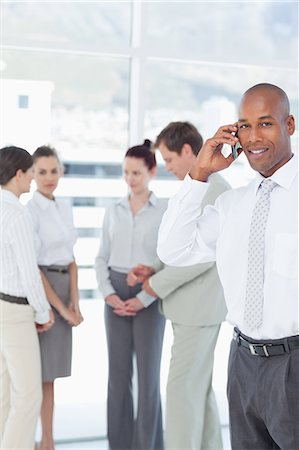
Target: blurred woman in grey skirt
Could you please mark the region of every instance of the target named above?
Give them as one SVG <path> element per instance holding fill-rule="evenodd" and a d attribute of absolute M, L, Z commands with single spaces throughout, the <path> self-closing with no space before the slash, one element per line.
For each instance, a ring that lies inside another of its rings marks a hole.
<path fill-rule="evenodd" d="M 77 282 L 77 268 L 73 254 L 73 248 L 76 238 L 71 209 L 68 204 L 57 199 L 53 195 L 63 171 L 57 153 L 53 148 L 45 146 L 37 149 L 33 154 L 34 168 L 34 174 L 37 190 L 27 205 L 33 219 L 38 257 L 38 263 L 42 273 L 42 277 L 46 293 L 55 313 L 55 324 L 49 334 L 40 336 L 40 343 L 42 366 L 43 394 L 43 401 L 41 411 L 42 438 L 38 450 L 54 450 L 53 431 L 54 387 L 54 379 L 71 375 L 72 341 L 72 326 L 77 326 L 83 319 L 79 309 L 79 300 Z"/>
<path fill-rule="evenodd" d="M 126 153 L 123 164 L 124 177 L 130 192 L 106 210 L 103 226 L 101 242 L 95 265 L 97 280 L 105 300 L 105 319 L 109 365 L 108 394 L 108 437 L 110 450 L 163 450 L 163 438 L 160 393 L 160 362 L 165 323 L 164 317 L 160 314 L 157 299 L 148 295 L 142 288 L 141 282 L 133 287 L 128 285 L 127 277 L 131 269 L 139 264 L 151 265 L 153 273 L 163 267 L 156 254 L 157 236 L 161 219 L 167 205 L 165 200 L 158 199 L 149 189 L 149 183 L 156 173 L 156 162 L 155 155 L 150 148 L 150 141 L 145 140 L 144 144 L 130 148 Z M 134 420 L 132 388 L 133 354 L 136 358 L 138 377 L 138 396 L 137 415 Z"/>

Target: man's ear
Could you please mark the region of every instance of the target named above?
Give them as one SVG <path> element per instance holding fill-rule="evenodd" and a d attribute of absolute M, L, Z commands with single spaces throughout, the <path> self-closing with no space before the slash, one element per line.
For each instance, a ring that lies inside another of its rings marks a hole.
<path fill-rule="evenodd" d="M 192 156 L 193 154 L 192 148 L 190 144 L 186 143 L 185 143 L 182 148 L 181 153 L 181 155 L 188 156 Z"/>
<path fill-rule="evenodd" d="M 287 118 L 287 126 L 288 132 L 290 136 L 293 135 L 293 134 L 295 130 L 295 120 L 293 115 L 289 115 Z"/>

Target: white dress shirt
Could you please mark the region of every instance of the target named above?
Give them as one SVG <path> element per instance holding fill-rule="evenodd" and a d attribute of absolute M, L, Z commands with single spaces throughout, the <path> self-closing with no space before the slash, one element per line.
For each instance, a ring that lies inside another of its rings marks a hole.
<path fill-rule="evenodd" d="M 128 197 L 122 198 L 115 204 L 108 208 L 105 214 L 102 231 L 102 238 L 98 254 L 96 258 L 95 265 L 97 280 L 104 297 L 106 297 L 115 292 L 110 280 L 109 273 L 109 268 L 122 273 L 128 273 L 135 265 L 142 264 L 154 267 L 156 271 L 160 269 L 162 265 L 157 255 L 157 239 L 158 231 L 162 216 L 165 211 L 167 204 L 166 199 L 158 199 L 152 192 L 147 203 L 136 215 L 132 213 Z M 148 306 L 156 299 L 142 290 L 137 296 L 144 306 Z"/>
<path fill-rule="evenodd" d="M 30 215 L 25 207 L 21 205 L 17 197 L 11 192 L 2 188 L 0 191 L 0 222 L 1 226 L 0 247 L 0 292 L 13 296 L 26 297 L 29 303 L 35 311 L 35 321 L 40 324 L 49 322 L 49 312 L 50 306 L 46 298 L 37 264 L 34 243 L 32 223 Z"/>
<path fill-rule="evenodd" d="M 73 247 L 76 240 L 76 232 L 73 223 L 72 210 L 70 206 L 60 199 L 50 200 L 37 191 L 36 191 L 27 205 L 32 217 L 35 234 L 35 242 L 37 250 L 38 264 L 47 266 L 52 265 L 68 265 L 74 260 L 73 251 Z"/>
<path fill-rule="evenodd" d="M 158 242 L 158 255 L 165 264 L 177 266 L 184 266 L 216 260 L 218 271 L 223 287 L 228 310 L 227 319 L 232 325 L 236 326 L 245 334 L 257 339 L 275 339 L 299 334 L 298 281 L 298 158 L 295 154 L 290 160 L 270 177 L 277 185 L 271 193 L 271 203 L 265 238 L 264 293 L 263 323 L 256 329 L 250 332 L 243 321 L 247 272 L 248 242 L 252 211 L 259 195 L 259 187 L 263 177 L 258 173 L 255 179 L 246 186 L 226 192 L 217 199 L 214 206 L 207 206 L 202 212 L 201 201 L 210 184 L 191 179 L 187 174 L 179 193 L 171 199 L 160 228 Z"/>

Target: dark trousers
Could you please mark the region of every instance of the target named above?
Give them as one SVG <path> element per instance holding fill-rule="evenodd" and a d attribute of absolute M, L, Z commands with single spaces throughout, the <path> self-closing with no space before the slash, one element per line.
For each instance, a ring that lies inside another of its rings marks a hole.
<path fill-rule="evenodd" d="M 231 444 L 233 450 L 264 450 L 268 449 L 299 450 L 299 348 L 278 356 L 265 357 L 252 355 L 249 350 L 241 346 L 233 339 L 231 346 L 228 369 L 228 383 L 227 390 L 229 405 Z M 268 340 L 269 343 L 274 343 L 279 341 Z"/>
<path fill-rule="evenodd" d="M 105 305 L 105 321 L 108 349 L 109 369 L 108 392 L 108 437 L 110 449 L 115 450 L 163 450 L 163 437 L 160 392 L 160 364 L 165 322 L 165 318 L 159 313 L 157 300 L 155 302 L 132 317 L 121 317 L 115 314 L 110 306 Z M 140 290 L 140 286 L 132 288 L 127 286 L 125 274 L 111 272 L 110 276 L 114 288 L 119 296 L 124 300 L 135 296 Z M 138 376 L 138 397 L 137 416 L 134 420 L 132 388 L 133 356 L 135 352 Z"/>

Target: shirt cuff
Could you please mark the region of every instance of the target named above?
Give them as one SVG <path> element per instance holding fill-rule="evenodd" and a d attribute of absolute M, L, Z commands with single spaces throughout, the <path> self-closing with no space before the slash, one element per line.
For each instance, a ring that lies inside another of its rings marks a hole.
<path fill-rule="evenodd" d="M 145 308 L 146 308 L 152 304 L 156 299 L 158 297 L 154 297 L 150 295 L 143 290 L 136 295 L 136 296 L 141 302 Z"/>
<path fill-rule="evenodd" d="M 42 312 L 36 312 L 35 315 L 35 322 L 39 324 L 43 324 L 47 323 L 50 319 L 49 310 Z"/>

